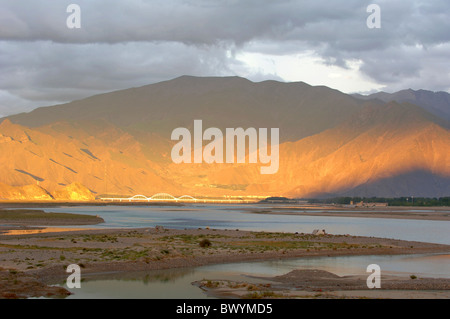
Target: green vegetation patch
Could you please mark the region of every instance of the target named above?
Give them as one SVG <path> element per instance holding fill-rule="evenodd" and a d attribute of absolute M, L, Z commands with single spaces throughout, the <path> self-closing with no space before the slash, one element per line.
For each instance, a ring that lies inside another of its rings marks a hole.
<path fill-rule="evenodd" d="M 57 213 L 47 212 L 40 210 L 31 210 L 22 209 L 18 210 L 0 210 L 0 221 L 7 221 L 9 222 L 16 221 L 20 222 L 25 221 L 40 220 L 44 220 L 75 221 L 97 221 L 102 220 L 100 217 L 88 215 L 67 213 Z"/>

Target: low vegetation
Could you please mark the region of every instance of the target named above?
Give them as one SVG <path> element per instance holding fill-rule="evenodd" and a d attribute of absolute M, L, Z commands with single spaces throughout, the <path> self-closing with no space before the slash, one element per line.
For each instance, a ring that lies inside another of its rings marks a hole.
<path fill-rule="evenodd" d="M 212 244 L 210 240 L 208 239 L 203 239 L 199 242 L 199 246 L 203 248 L 208 247 L 210 247 Z"/>
<path fill-rule="evenodd" d="M 310 199 L 309 202 L 312 203 L 333 204 L 331 203 L 338 204 L 347 205 L 351 203 L 358 203 L 362 201 L 365 203 L 375 203 L 377 202 L 388 203 L 389 206 L 417 206 L 421 207 L 444 206 L 450 206 L 450 197 L 433 198 L 419 197 L 405 197 L 391 198 L 373 197 L 369 198 L 363 197 L 335 197 L 337 198 L 319 199 Z"/>

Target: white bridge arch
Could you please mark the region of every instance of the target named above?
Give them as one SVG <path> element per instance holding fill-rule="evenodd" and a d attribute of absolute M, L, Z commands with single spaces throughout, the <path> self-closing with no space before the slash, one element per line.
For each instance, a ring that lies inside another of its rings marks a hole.
<path fill-rule="evenodd" d="M 188 195 L 183 195 L 179 197 L 176 197 L 168 193 L 158 193 L 148 197 L 141 194 L 130 196 L 132 197 L 104 197 L 98 198 L 103 201 L 120 202 L 175 202 L 198 203 L 243 203 L 254 202 L 256 201 L 251 199 L 237 198 L 206 198 L 198 199 L 192 196 Z"/>
<path fill-rule="evenodd" d="M 109 200 L 130 201 L 177 201 L 175 202 L 182 201 L 197 201 L 197 199 L 189 195 L 183 195 L 179 197 L 178 198 L 170 194 L 166 193 L 158 193 L 148 197 L 144 195 L 135 195 L 131 197 L 125 198 L 103 198 L 103 200 Z"/>

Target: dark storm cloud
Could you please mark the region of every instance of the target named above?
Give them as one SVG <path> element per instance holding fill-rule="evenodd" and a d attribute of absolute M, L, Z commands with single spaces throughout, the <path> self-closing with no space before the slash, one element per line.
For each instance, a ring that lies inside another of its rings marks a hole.
<path fill-rule="evenodd" d="M 166 80 L 168 75 L 185 74 L 193 74 L 201 76 L 208 76 L 227 71 L 229 64 L 224 62 L 225 58 L 223 50 L 217 49 L 202 49 L 174 42 L 164 43 L 142 43 L 130 42 L 117 45 L 103 44 L 60 44 L 47 41 L 37 42 L 2 42 L 0 51 L 2 58 L 0 64 L 2 75 L 0 79 L 0 88 L 23 98 L 36 101 L 49 101 L 62 102 L 97 93 L 147 84 Z"/>
<path fill-rule="evenodd" d="M 391 89 L 418 88 L 449 91 L 450 81 L 448 57 L 450 53 L 450 3 L 445 0 L 383 0 L 317 0 L 313 1 L 233 0 L 210 1 L 132 0 L 125 1 L 111 0 L 47 0 L 33 1 L 1 0 L 0 7 L 0 115 L 9 114 L 39 105 L 63 102 L 97 93 L 147 84 L 187 74 L 203 76 L 210 75 L 232 75 L 238 70 L 245 70 L 245 66 L 234 57 L 237 52 L 253 52 L 276 55 L 298 54 L 307 51 L 313 51 L 326 63 L 347 67 L 348 61 L 361 60 L 361 71 L 376 82 Z M 367 6 L 372 3 L 380 4 L 382 12 L 382 29 L 367 29 Z M 81 6 L 81 29 L 67 29 L 66 24 L 66 8 L 71 2 Z M 255 73 L 250 76 L 253 80 L 280 79 L 276 74 Z"/>
<path fill-rule="evenodd" d="M 328 1 L 290 1 L 286 0 L 276 1 L 269 0 L 237 1 L 173 1 L 169 0 L 157 1 L 130 0 L 126 1 L 96 0 L 60 1 L 43 0 L 30 2 L 12 0 L 4 1 L 0 21 L 5 28 L 0 28 L 0 38 L 12 40 L 48 40 L 65 43 L 96 43 L 100 42 L 115 43 L 133 41 L 173 41 L 199 45 L 204 44 L 214 44 L 221 41 L 230 41 L 239 44 L 258 38 L 283 39 L 298 28 L 302 28 L 311 23 L 350 20 L 364 11 L 369 1 L 354 0 L 338 1 L 339 5 L 334 5 Z M 74 1 L 81 7 L 83 27 L 75 32 L 66 28 L 66 6 Z M 365 19 L 362 15 L 359 24 L 364 27 Z"/>

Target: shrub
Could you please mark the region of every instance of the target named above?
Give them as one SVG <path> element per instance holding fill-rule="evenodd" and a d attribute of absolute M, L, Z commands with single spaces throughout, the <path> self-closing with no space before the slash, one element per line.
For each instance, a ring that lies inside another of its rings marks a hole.
<path fill-rule="evenodd" d="M 208 247 L 209 247 L 213 244 L 209 241 L 211 240 L 206 239 L 202 239 L 199 243 L 199 246 L 203 248 Z"/>

